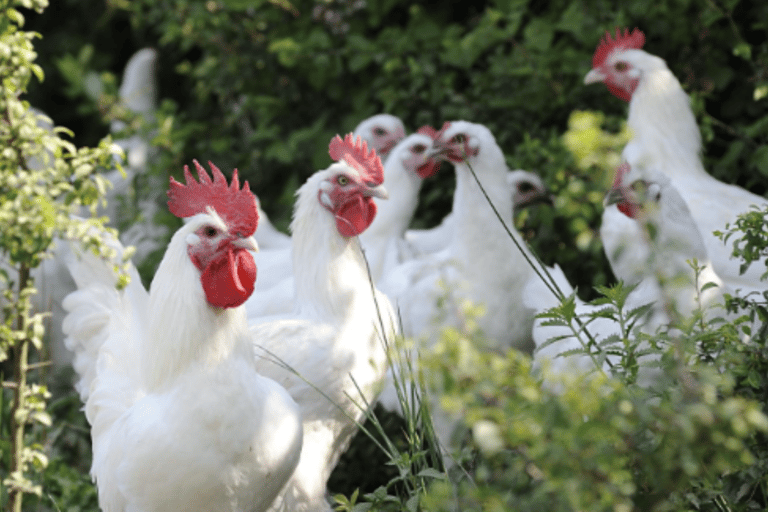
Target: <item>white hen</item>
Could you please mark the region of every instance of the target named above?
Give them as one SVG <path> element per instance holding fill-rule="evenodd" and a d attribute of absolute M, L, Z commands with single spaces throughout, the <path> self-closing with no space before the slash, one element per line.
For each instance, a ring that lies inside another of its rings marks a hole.
<path fill-rule="evenodd" d="M 643 274 L 636 287 L 627 298 L 625 311 L 647 304 L 653 304 L 649 314 L 638 327 L 648 334 L 675 319 L 675 315 L 687 316 L 701 305 L 708 314 L 722 315 L 723 311 L 716 305 L 722 301 L 723 285 L 708 259 L 705 244 L 685 202 L 668 177 L 659 172 L 637 171 L 624 163 L 617 171 L 617 176 L 613 187 L 606 197 L 606 205 L 617 205 L 621 214 L 637 225 L 641 238 L 634 246 L 639 248 L 644 259 Z M 584 347 L 565 327 L 542 325 L 542 320 L 536 320 L 533 333 L 537 348 L 534 359 L 539 366 L 546 359 L 555 373 L 594 369 L 594 364 L 587 355 L 556 357 L 567 351 Z M 525 302 L 539 313 L 560 303 L 538 277 L 534 275 L 526 288 Z M 620 332 L 620 326 L 610 319 L 599 318 L 589 324 L 588 330 L 600 340 Z M 560 268 L 556 267 L 550 271 L 562 292 L 567 296 L 574 292 Z M 576 314 L 584 315 L 606 307 L 582 304 L 577 297 Z M 697 281 L 695 273 L 688 262 L 695 260 L 703 269 Z M 546 341 L 557 336 L 567 336 L 558 342 L 542 347 Z M 709 282 L 716 286 L 701 290 Z"/>
<path fill-rule="evenodd" d="M 98 486 L 100 507 L 107 512 L 152 511 L 265 511 L 291 475 L 299 459 L 302 436 L 300 410 L 284 389 L 257 372 L 243 304 L 252 290 L 257 271 L 248 249 L 257 249 L 252 236 L 258 221 L 255 199 L 246 185 L 240 190 L 235 171 L 231 187 L 213 164 L 214 180 L 196 162 L 200 183 L 196 182 L 185 166 L 186 186 L 171 180 L 168 206 L 174 215 L 191 219 L 175 233 L 147 293 L 134 270 L 129 287 L 117 291 L 111 263 L 86 254 L 80 259 L 71 253 L 68 263 L 79 290 L 67 296 L 64 306 L 69 312 L 64 323 L 68 346 L 77 353 L 78 387 L 84 402 L 93 442 L 92 474 Z"/>
<path fill-rule="evenodd" d="M 403 123 L 398 117 L 388 114 L 378 114 L 365 119 L 360 122 L 354 130 L 353 134 L 360 137 L 367 142 L 369 147 L 376 150 L 383 163 L 385 163 L 390 154 L 391 150 L 405 137 L 405 129 Z"/>
<path fill-rule="evenodd" d="M 766 288 L 759 281 L 762 265 L 752 265 L 744 275 L 739 274 L 740 262 L 730 257 L 731 249 L 713 235 L 713 231 L 724 229 L 726 223 L 733 223 L 739 213 L 746 212 L 752 204 L 764 207 L 768 203 L 765 199 L 736 186 L 723 183 L 710 176 L 704 169 L 700 158 L 701 136 L 687 96 L 663 59 L 641 50 L 646 38 L 642 32 L 636 29 L 630 33 L 627 29 L 623 34 L 618 30 L 614 39 L 608 32 L 593 55 L 593 68 L 585 77 L 585 84 L 604 82 L 613 94 L 629 103 L 628 125 L 633 137 L 622 152 L 623 159 L 639 172 L 645 169 L 658 171 L 668 176 L 687 204 L 695 223 L 700 231 L 715 270 L 729 286 L 747 291 Z M 607 254 L 618 278 L 635 283 L 642 275 L 642 258 L 636 258 L 637 252 L 632 248 L 638 236 L 637 226 L 628 220 L 613 207 L 607 208 L 603 220 L 602 234 Z"/>
<path fill-rule="evenodd" d="M 252 325 L 257 355 L 264 358 L 259 364 L 260 370 L 284 386 L 299 404 L 303 415 L 304 441 L 300 462 L 286 489 L 271 510 L 289 512 L 330 511 L 326 498 L 326 481 L 357 429 L 356 421 L 362 421 L 369 404 L 375 402 L 386 372 L 386 343 L 393 340 L 395 316 L 387 298 L 371 286 L 357 236 L 371 224 L 377 211 L 373 197 L 386 198 L 380 161 L 373 152 L 369 154 L 359 140 L 354 145 L 350 135 L 343 141 L 338 137 L 331 142 L 330 155 L 336 162 L 327 169 L 315 172 L 299 190 L 292 224 L 295 307 L 294 313 L 282 319 Z"/>
<path fill-rule="evenodd" d="M 486 313 L 479 321 L 481 328 L 500 351 L 511 347 L 530 352 L 533 347 L 531 337 L 532 314 L 522 304 L 522 290 L 532 270 L 496 216 L 470 171 L 470 165 L 484 189 L 516 239 L 527 255 L 527 248 L 512 224 L 512 200 L 507 183 L 507 171 L 503 154 L 490 131 L 485 126 L 465 121 L 455 121 L 444 127 L 434 145 L 442 156 L 455 164 L 457 181 L 452 213 L 456 218 L 450 243 L 442 252 L 398 266 L 382 284 L 382 289 L 395 299 L 402 317 L 404 334 L 410 337 L 429 336 L 434 333 L 434 322 L 440 312 L 437 300 L 447 292 L 438 283 L 445 281 L 451 300 L 447 304 L 456 304 L 465 299 L 484 306 Z M 450 322 L 457 321 L 458 311 L 445 311 Z"/>

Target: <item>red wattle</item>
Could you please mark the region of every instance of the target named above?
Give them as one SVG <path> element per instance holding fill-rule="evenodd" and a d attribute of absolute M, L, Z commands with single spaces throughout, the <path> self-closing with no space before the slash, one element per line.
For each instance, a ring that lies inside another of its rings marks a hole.
<path fill-rule="evenodd" d="M 423 179 L 425 179 L 433 175 L 438 171 L 440 166 L 439 162 L 429 161 L 424 164 L 416 169 L 417 174 Z"/>
<path fill-rule="evenodd" d="M 363 232 L 373 221 L 375 217 L 377 209 L 376 205 L 371 197 L 355 196 L 349 201 L 343 204 L 335 214 L 337 229 L 341 235 L 347 237 L 356 236 Z"/>
<path fill-rule="evenodd" d="M 253 292 L 257 272 L 255 262 L 250 253 L 244 249 L 229 249 L 208 264 L 201 276 L 201 280 L 208 303 L 215 307 L 226 308 L 237 307 L 244 303 Z"/>
<path fill-rule="evenodd" d="M 635 219 L 637 214 L 637 210 L 636 206 L 631 203 L 627 202 L 618 202 L 617 205 L 618 210 L 625 215 L 630 218 Z"/>
<path fill-rule="evenodd" d="M 606 82 L 606 86 L 613 95 L 624 101 L 629 102 L 631 99 L 634 92 L 638 85 L 639 81 L 637 80 L 632 80 L 629 84 L 629 88 L 621 87 L 613 84 L 609 82 Z"/>

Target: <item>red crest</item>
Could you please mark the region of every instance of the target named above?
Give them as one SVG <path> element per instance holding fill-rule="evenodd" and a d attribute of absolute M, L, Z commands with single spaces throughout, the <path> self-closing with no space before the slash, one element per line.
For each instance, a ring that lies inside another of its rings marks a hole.
<path fill-rule="evenodd" d="M 209 165 L 213 173 L 213 181 L 209 176 L 204 168 L 196 160 L 192 160 L 198 173 L 199 182 L 194 179 L 188 166 L 184 165 L 184 172 L 186 185 L 179 183 L 171 176 L 170 181 L 170 187 L 167 193 L 169 210 L 177 217 L 184 218 L 206 212 L 207 207 L 212 207 L 228 226 L 230 232 L 239 233 L 243 236 L 251 236 L 256 230 L 258 223 L 258 211 L 255 197 L 251 192 L 246 181 L 241 190 L 236 169 L 234 170 L 231 185 L 227 185 L 227 180 L 221 172 L 210 160 Z"/>
<path fill-rule="evenodd" d="M 343 160 L 358 171 L 363 178 L 365 182 L 373 183 L 377 185 L 382 184 L 384 179 L 383 170 L 383 166 L 380 159 L 376 153 L 375 149 L 368 150 L 367 142 L 360 137 L 355 137 L 350 133 L 342 140 L 339 135 L 335 136 L 331 141 L 329 147 L 329 155 L 333 160 L 338 162 Z"/>
<path fill-rule="evenodd" d="M 417 133 L 421 134 L 426 135 L 435 140 L 439 137 L 439 133 L 436 129 L 429 125 L 425 125 L 418 129 Z"/>
<path fill-rule="evenodd" d="M 645 37 L 643 32 L 636 28 L 630 33 L 629 29 L 625 28 L 623 35 L 619 28 L 616 28 L 615 38 L 612 37 L 608 30 L 593 54 L 592 67 L 596 68 L 602 65 L 610 54 L 615 50 L 619 48 L 626 49 L 638 49 L 642 48 L 645 42 Z"/>

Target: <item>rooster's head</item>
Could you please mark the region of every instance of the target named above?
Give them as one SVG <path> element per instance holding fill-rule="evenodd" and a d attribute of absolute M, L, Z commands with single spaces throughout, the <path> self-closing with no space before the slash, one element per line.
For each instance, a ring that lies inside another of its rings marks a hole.
<path fill-rule="evenodd" d="M 644 46 L 645 38 L 643 32 L 636 28 L 631 32 L 626 28 L 623 33 L 618 28 L 613 38 L 608 31 L 594 52 L 591 71 L 586 75 L 584 80 L 585 84 L 604 82 L 612 94 L 625 101 L 630 100 L 641 78 L 641 71 L 632 62 L 632 52 L 640 49 Z"/>
<path fill-rule="evenodd" d="M 258 247 L 252 236 L 258 224 L 258 213 L 256 200 L 247 182 L 240 188 L 236 170 L 234 171 L 231 185 L 227 185 L 226 179 L 218 168 L 209 161 L 213 174 L 213 181 L 202 166 L 195 159 L 199 182 L 193 178 L 187 165 L 184 169 L 186 185 L 181 184 L 171 177 L 169 189 L 167 193 L 169 210 L 177 217 L 188 218 L 193 230 L 186 238 L 188 256 L 201 273 L 201 281 L 208 303 L 216 307 L 227 308 L 240 306 L 253 293 L 256 276 L 256 265 L 249 250 L 257 251 Z"/>
<path fill-rule="evenodd" d="M 355 138 L 351 133 L 343 139 L 337 135 L 329 144 L 329 154 L 336 162 L 325 171 L 326 176 L 319 186 L 318 199 L 322 206 L 334 214 L 337 229 L 342 236 L 349 237 L 359 235 L 373 222 L 377 209 L 373 196 L 385 199 L 389 196 L 382 183 L 384 178 L 382 163 L 375 150 L 368 150 L 367 143 L 359 137 Z"/>

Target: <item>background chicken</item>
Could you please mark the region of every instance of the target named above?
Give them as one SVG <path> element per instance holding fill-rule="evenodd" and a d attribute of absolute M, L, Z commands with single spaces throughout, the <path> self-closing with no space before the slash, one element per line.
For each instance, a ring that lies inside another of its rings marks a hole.
<path fill-rule="evenodd" d="M 701 163 L 701 136 L 687 96 L 663 59 L 642 51 L 646 36 L 636 28 L 633 32 L 617 30 L 615 37 L 607 33 L 594 53 L 591 71 L 584 78 L 585 83 L 603 82 L 615 96 L 629 102 L 628 124 L 633 136 L 622 152 L 622 156 L 636 172 L 655 170 L 667 175 L 686 203 L 706 245 L 707 252 L 718 275 L 732 288 L 748 291 L 765 289 L 759 283 L 763 265 L 753 265 L 741 276 L 739 262 L 730 257 L 731 249 L 712 233 L 716 230 L 724 230 L 726 223 L 734 223 L 738 214 L 748 211 L 750 205 L 767 206 L 766 200 L 737 186 L 723 183 L 708 174 Z M 639 238 L 638 226 L 612 207 L 604 213 L 601 235 L 615 275 L 629 282 L 636 282 L 642 275 L 643 255 L 633 248 Z"/>
<path fill-rule="evenodd" d="M 642 277 L 627 298 L 624 308 L 625 312 L 649 304 L 652 306 L 637 327 L 645 333 L 652 334 L 660 327 L 689 316 L 699 307 L 704 309 L 705 317 L 721 316 L 725 313 L 720 306 L 726 289 L 709 260 L 703 238 L 697 227 L 685 202 L 668 177 L 662 173 L 645 170 L 639 171 L 624 163 L 617 171 L 616 181 L 606 197 L 606 206 L 617 205 L 619 213 L 635 224 L 641 238 L 632 246 L 642 248 L 640 257 L 645 258 Z M 566 326 L 546 325 L 546 320 L 537 319 L 532 333 L 537 347 L 534 357 L 537 366 L 546 361 L 553 373 L 594 370 L 595 362 L 587 355 L 564 354 L 568 351 L 585 348 Z M 561 303 L 538 276 L 533 276 L 527 286 L 525 292 L 525 303 L 540 313 Z M 599 342 L 612 335 L 621 335 L 621 326 L 611 318 L 599 318 L 588 324 L 587 329 Z M 575 291 L 558 266 L 548 270 L 566 298 Z M 576 297 L 576 314 L 582 316 L 598 311 L 606 307 L 584 304 Z M 703 268 L 698 276 L 690 265 L 694 261 Z M 557 342 L 546 344 L 555 337 L 562 337 Z M 616 356 L 609 356 L 609 360 L 616 362 Z M 586 335 L 581 335 L 581 340 L 587 341 Z"/>
<path fill-rule="evenodd" d="M 168 205 L 172 214 L 190 220 L 174 234 L 147 294 L 134 270 L 128 287 L 117 291 L 112 262 L 100 261 L 90 255 L 70 255 L 68 264 L 79 290 L 69 295 L 64 304 L 68 312 L 64 325 L 68 347 L 76 353 L 76 366 L 81 378 L 78 385 L 91 429 L 93 445 L 92 474 L 98 486 L 100 507 L 105 511 L 160 510 L 266 510 L 293 471 L 299 459 L 302 435 L 299 409 L 283 388 L 257 373 L 243 304 L 252 291 L 257 269 L 248 250 L 258 249 L 252 237 L 258 222 L 256 203 L 246 183 L 240 190 L 236 170 L 230 187 L 219 170 L 211 164 L 214 179 L 195 161 L 200 182 L 195 181 L 185 166 L 186 186 L 171 179 Z"/>
<path fill-rule="evenodd" d="M 376 218 L 368 229 L 359 236 L 375 283 L 396 266 L 413 257 L 413 251 L 404 239 L 404 235 L 411 221 L 417 206 L 422 183 L 424 179 L 436 173 L 440 165 L 434 158 L 431 136 L 420 133 L 414 133 L 402 140 L 392 149 L 384 167 L 384 176 L 390 196 L 387 201 L 377 204 L 378 209 Z"/>
<path fill-rule="evenodd" d="M 257 292 L 263 292 L 269 294 L 273 299 L 266 299 L 267 314 L 281 313 L 290 309 L 286 305 L 286 300 L 291 296 L 293 287 L 292 280 L 292 261 L 290 241 L 278 240 L 277 243 L 269 243 L 270 250 L 265 250 L 256 255 L 256 260 L 261 272 L 261 277 L 256 286 Z M 405 135 L 402 121 L 397 117 L 387 114 L 377 114 L 362 121 L 358 124 L 353 134 L 360 137 L 368 143 L 368 147 L 374 150 L 383 162 L 394 147 Z M 270 241 L 274 240 L 276 230 L 269 223 L 265 229 L 265 236 L 268 236 Z"/>
<path fill-rule="evenodd" d="M 386 347 L 395 334 L 395 316 L 387 298 L 372 287 L 357 236 L 374 222 L 377 208 L 372 198 L 386 198 L 381 162 L 374 151 L 368 152 L 366 144 L 348 135 L 343 141 L 338 137 L 331 142 L 329 152 L 335 163 L 311 176 L 299 190 L 292 223 L 295 312 L 280 319 L 259 323 L 263 318 L 250 318 L 256 354 L 263 359 L 258 363 L 261 372 L 284 386 L 299 404 L 303 417 L 304 442 L 300 462 L 286 489 L 270 510 L 291 512 L 331 510 L 326 498 L 326 482 L 371 404 L 380 391 L 386 370 Z"/>

